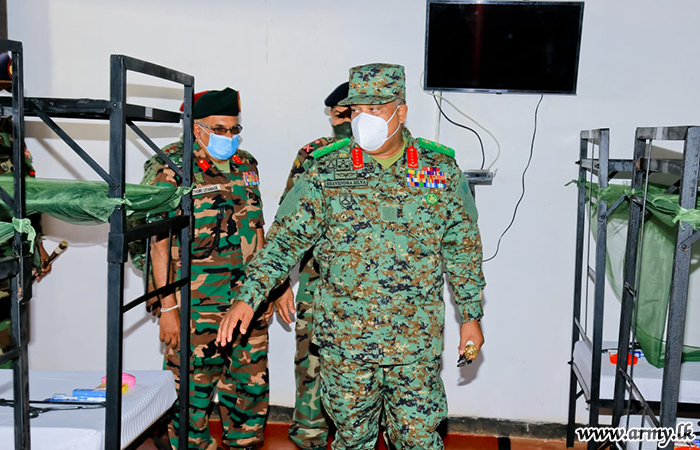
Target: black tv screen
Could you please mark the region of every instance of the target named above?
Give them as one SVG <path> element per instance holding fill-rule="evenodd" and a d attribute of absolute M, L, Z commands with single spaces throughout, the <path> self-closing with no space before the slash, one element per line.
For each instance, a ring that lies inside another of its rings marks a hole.
<path fill-rule="evenodd" d="M 429 90 L 450 90 L 496 92 L 576 94 L 580 42 L 584 2 L 471 1 L 427 0 L 427 12 L 424 89 Z"/>

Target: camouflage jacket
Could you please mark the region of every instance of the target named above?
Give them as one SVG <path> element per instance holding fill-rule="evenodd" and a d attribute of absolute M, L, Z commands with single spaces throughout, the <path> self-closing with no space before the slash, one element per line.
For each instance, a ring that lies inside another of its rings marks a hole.
<path fill-rule="evenodd" d="M 444 309 L 444 290 L 443 267 L 447 269 L 462 322 L 482 317 L 481 292 L 485 284 L 481 268 L 482 252 L 476 209 L 465 177 L 456 163 L 453 150 L 426 140 L 414 138 L 404 129 L 406 148 L 402 157 L 387 170 L 359 149 L 355 150 L 362 163 L 353 169 L 354 140 L 345 139 L 315 152 L 304 173 L 279 208 L 265 246 L 250 263 L 240 298 L 255 309 L 263 302 L 270 289 L 283 279 L 306 251 L 315 244 L 314 255 L 320 266 L 320 280 L 314 296 L 314 342 L 321 347 L 352 360 L 385 365 L 400 364 L 440 355 L 443 349 Z"/>
<path fill-rule="evenodd" d="M 289 191 L 293 188 L 294 184 L 304 172 L 305 162 L 309 159 L 313 158 L 312 153 L 321 148 L 335 142 L 335 137 L 323 137 L 310 142 L 299 150 L 291 168 L 287 181 L 286 186 L 279 203 L 281 204 Z M 319 278 L 317 264 L 313 257 L 313 251 L 309 249 L 303 257 L 300 263 L 300 273 L 305 273 L 309 275 L 309 284 Z"/>
<path fill-rule="evenodd" d="M 244 279 L 246 266 L 250 261 L 257 247 L 257 229 L 262 228 L 264 223 L 256 159 L 248 153 L 239 149 L 229 162 L 230 174 L 224 173 L 217 168 L 204 150 L 194 145 L 193 179 L 195 186 L 192 192 L 195 227 L 192 245 L 192 278 L 193 306 L 211 306 L 215 308 L 224 303 L 230 303 Z M 179 178 L 169 166 L 162 166 L 153 180 L 155 185 L 179 185 Z M 178 154 L 171 148 L 165 148 L 167 154 Z M 182 147 L 182 141 L 171 145 Z"/>

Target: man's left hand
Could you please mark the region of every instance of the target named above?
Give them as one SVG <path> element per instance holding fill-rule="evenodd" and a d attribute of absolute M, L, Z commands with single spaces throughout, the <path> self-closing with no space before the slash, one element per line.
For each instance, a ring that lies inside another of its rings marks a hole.
<path fill-rule="evenodd" d="M 462 324 L 460 330 L 460 336 L 459 355 L 463 354 L 468 341 L 472 341 L 478 351 L 484 343 L 484 337 L 478 320 L 472 320 Z"/>
<path fill-rule="evenodd" d="M 52 263 L 44 265 L 47 260 L 48 260 L 49 256 L 44 247 L 42 242 L 38 242 L 38 248 L 40 255 L 40 259 L 41 269 L 34 269 L 34 273 L 35 279 L 38 282 L 44 277 L 50 273 L 52 268 Z"/>

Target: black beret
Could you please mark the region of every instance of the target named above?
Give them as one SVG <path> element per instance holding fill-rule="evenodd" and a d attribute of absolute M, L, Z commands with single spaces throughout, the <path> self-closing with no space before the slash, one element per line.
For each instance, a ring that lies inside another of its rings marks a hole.
<path fill-rule="evenodd" d="M 342 100 L 348 97 L 349 87 L 349 82 L 344 82 L 337 87 L 325 100 L 325 106 L 330 107 L 336 106 L 340 100 Z"/>
<path fill-rule="evenodd" d="M 195 102 L 193 118 L 198 119 L 210 116 L 238 116 L 240 112 L 240 100 L 239 93 L 235 90 L 228 87 L 220 91 L 209 91 L 205 93 Z"/>

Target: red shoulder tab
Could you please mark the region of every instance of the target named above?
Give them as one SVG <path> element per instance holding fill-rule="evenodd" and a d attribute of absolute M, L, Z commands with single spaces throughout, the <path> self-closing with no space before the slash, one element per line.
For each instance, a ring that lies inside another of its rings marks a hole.
<path fill-rule="evenodd" d="M 418 161 L 418 154 L 417 149 L 413 146 L 409 146 L 407 150 L 406 149 L 407 157 L 407 161 L 408 167 L 413 169 L 417 169 L 419 164 Z"/>
<path fill-rule="evenodd" d="M 232 158 L 235 163 L 239 164 L 243 164 L 243 162 L 239 156 L 238 155 L 234 155 Z"/>
<path fill-rule="evenodd" d="M 197 163 L 200 168 L 204 171 L 206 171 L 210 168 L 210 164 L 204 159 L 198 159 Z"/>
<path fill-rule="evenodd" d="M 352 154 L 353 168 L 354 170 L 361 169 L 364 167 L 363 158 L 363 153 L 360 147 L 354 147 L 352 150 Z"/>

